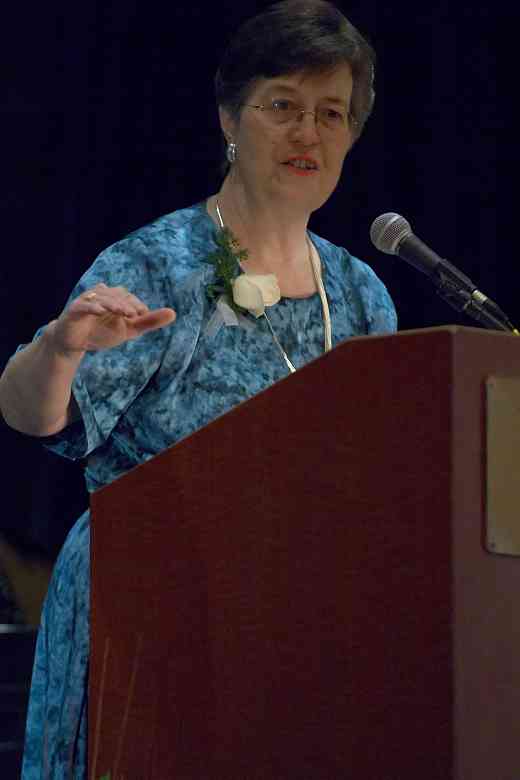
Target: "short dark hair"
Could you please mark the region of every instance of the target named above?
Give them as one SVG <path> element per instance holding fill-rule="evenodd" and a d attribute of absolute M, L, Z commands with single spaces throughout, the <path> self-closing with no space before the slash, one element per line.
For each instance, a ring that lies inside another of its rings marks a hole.
<path fill-rule="evenodd" d="M 358 138 L 372 110 L 375 95 L 373 85 L 375 53 L 372 47 L 336 6 L 326 0 L 283 0 L 270 6 L 263 12 L 245 22 L 239 29 L 225 52 L 215 78 L 216 103 L 238 121 L 241 109 L 258 78 L 269 78 L 301 72 L 324 72 L 346 63 L 352 68 L 353 90 L 350 111 L 353 121 L 354 138 Z"/>

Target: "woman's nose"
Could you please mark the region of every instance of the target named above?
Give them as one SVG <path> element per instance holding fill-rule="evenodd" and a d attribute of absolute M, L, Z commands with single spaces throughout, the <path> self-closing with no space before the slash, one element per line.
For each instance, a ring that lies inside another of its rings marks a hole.
<path fill-rule="evenodd" d="M 299 115 L 293 123 L 292 128 L 293 137 L 295 137 L 306 145 L 311 145 L 320 142 L 320 136 L 318 130 L 316 112 L 310 111 L 302 110 Z"/>

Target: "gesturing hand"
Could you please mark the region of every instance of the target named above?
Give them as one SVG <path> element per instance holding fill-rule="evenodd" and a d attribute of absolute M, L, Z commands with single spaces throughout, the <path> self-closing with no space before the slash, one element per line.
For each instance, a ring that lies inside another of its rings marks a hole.
<path fill-rule="evenodd" d="M 52 324 L 52 337 L 55 349 L 65 355 L 86 351 L 108 349 L 153 330 L 163 327 L 174 321 L 176 314 L 172 308 L 163 308 L 151 311 L 145 304 L 123 287 L 110 287 L 100 283 L 74 300 Z"/>

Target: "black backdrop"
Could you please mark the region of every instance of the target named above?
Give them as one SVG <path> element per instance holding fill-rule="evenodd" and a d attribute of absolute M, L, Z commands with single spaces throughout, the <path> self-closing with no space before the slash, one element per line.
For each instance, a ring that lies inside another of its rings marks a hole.
<path fill-rule="evenodd" d="M 2 367 L 18 343 L 29 340 L 37 327 L 58 314 L 74 283 L 102 248 L 155 217 L 198 200 L 218 189 L 220 144 L 211 81 L 227 37 L 245 19 L 269 3 L 225 0 L 211 5 L 182 1 L 165 5 L 143 0 L 95 0 L 74 4 L 59 0 L 48 4 L 20 4 L 4 15 L 2 50 L 7 78 L 3 93 L 2 129 L 3 173 L 0 360 Z M 399 260 L 379 253 L 369 244 L 369 227 L 375 215 L 397 210 L 410 220 L 417 234 L 466 272 L 518 322 L 520 318 L 518 277 L 511 247 L 512 202 L 506 184 L 512 175 L 514 75 L 508 73 L 508 33 L 517 22 L 518 12 L 503 14 L 497 4 L 438 1 L 433 7 L 396 1 L 392 5 L 358 0 L 338 5 L 372 42 L 379 56 L 376 109 L 363 137 L 349 156 L 338 191 L 310 223 L 314 230 L 369 262 L 389 287 L 399 313 L 401 330 L 450 323 L 473 324 L 438 300 L 427 279 Z M 2 529 L 53 554 L 85 499 L 80 466 L 60 461 L 34 441 L 1 428 Z"/>

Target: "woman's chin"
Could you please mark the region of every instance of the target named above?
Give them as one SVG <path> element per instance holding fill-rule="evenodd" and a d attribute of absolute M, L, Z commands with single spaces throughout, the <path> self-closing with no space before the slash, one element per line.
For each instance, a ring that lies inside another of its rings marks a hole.
<path fill-rule="evenodd" d="M 324 192 L 322 187 L 316 187 L 317 183 L 303 177 L 301 178 L 295 176 L 289 180 L 277 181 L 275 186 L 271 190 L 271 198 L 277 201 L 281 207 L 284 203 L 288 206 L 299 207 L 303 210 L 311 212 L 319 208 L 327 201 L 330 196 L 331 192 Z"/>

